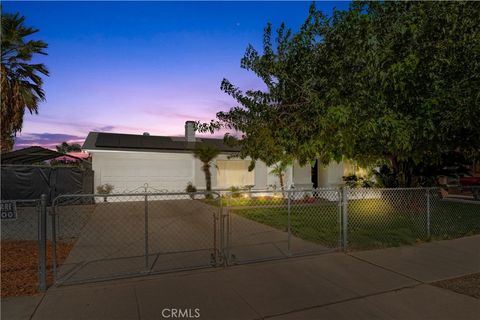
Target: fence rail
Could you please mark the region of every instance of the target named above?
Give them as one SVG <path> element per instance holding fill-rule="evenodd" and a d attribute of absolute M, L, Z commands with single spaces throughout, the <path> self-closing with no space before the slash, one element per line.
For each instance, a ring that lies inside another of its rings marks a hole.
<path fill-rule="evenodd" d="M 456 238 L 480 233 L 480 202 L 475 195 L 480 189 L 404 188 L 389 189 L 363 188 L 324 188 L 319 189 L 263 190 L 246 189 L 233 192 L 152 192 L 115 194 L 83 194 L 63 195 L 56 198 L 48 215 L 45 199 L 17 203 L 21 210 L 26 203 L 35 206 L 19 214 L 15 221 L 2 220 L 2 242 L 5 235 L 15 239 L 34 237 L 39 240 L 39 275 L 41 290 L 45 289 L 47 246 L 52 245 L 53 274 L 56 284 L 65 284 L 199 268 L 223 266 L 344 250 L 362 250 L 414 244 L 425 241 Z"/>
<path fill-rule="evenodd" d="M 47 221 L 47 197 L 44 193 L 39 199 L 27 199 L 5 200 L 1 200 L 1 218 L 2 264 L 2 290 L 6 290 L 7 295 L 13 294 L 18 285 L 16 284 L 17 278 L 22 278 L 30 279 L 35 276 L 35 269 L 37 270 L 37 274 L 35 283 L 38 283 L 38 290 L 45 291 L 47 286 L 47 235 L 46 231 Z M 29 285 L 28 292 L 34 293 Z M 33 261 L 32 257 L 38 257 L 37 261 Z M 17 261 L 12 260 L 12 256 L 16 257 Z M 19 255 L 22 251 L 25 256 Z"/>
<path fill-rule="evenodd" d="M 54 275 L 57 283 L 73 283 L 86 281 L 99 280 L 143 274 L 151 274 L 219 265 L 221 261 L 220 255 L 219 232 L 220 206 L 215 204 L 219 202 L 220 194 L 213 192 L 197 192 L 191 193 L 181 192 L 139 193 L 117 194 L 66 195 L 57 197 L 54 201 L 52 228 L 54 252 Z"/>

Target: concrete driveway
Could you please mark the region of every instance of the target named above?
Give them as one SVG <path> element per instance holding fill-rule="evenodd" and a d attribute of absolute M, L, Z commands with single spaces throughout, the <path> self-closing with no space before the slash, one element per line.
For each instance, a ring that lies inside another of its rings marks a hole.
<path fill-rule="evenodd" d="M 143 201 L 99 203 L 85 226 L 78 232 L 78 236 L 70 253 L 64 263 L 59 269 L 59 277 L 70 282 L 145 272 L 194 267 L 207 266 L 211 264 L 211 257 L 219 243 L 214 238 L 214 214 L 218 214 L 218 209 L 198 201 L 181 199 L 175 200 L 149 201 L 147 213 Z M 148 260 L 145 256 L 148 251 Z"/>
<path fill-rule="evenodd" d="M 220 208 L 206 204 L 201 201 L 194 201 L 187 199 L 149 201 L 147 213 L 143 201 L 99 203 L 85 224 L 77 232 L 78 236 L 69 255 L 58 271 L 60 282 L 77 282 L 86 280 L 107 278 L 132 274 L 164 272 L 173 270 L 208 267 L 215 263 L 216 254 L 220 248 Z M 288 233 L 232 214 L 230 219 L 230 257 L 240 262 L 288 256 Z M 329 251 L 330 249 L 291 236 L 291 251 L 295 253 L 316 253 Z M 74 215 L 75 206 L 64 212 L 59 212 L 61 222 L 63 216 Z M 61 225 L 60 229 L 68 229 L 69 225 Z M 148 249 L 148 259 L 145 257 Z"/>

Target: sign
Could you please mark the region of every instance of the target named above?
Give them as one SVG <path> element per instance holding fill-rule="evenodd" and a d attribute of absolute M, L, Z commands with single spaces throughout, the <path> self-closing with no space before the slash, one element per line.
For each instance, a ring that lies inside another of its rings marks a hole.
<path fill-rule="evenodd" d="M 1 204 L 1 220 L 15 220 L 17 217 L 16 205 L 15 201 L 2 201 Z"/>

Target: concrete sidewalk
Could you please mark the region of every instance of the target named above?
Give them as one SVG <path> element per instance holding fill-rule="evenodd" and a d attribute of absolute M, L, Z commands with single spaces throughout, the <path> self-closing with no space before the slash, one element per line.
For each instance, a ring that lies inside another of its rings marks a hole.
<path fill-rule="evenodd" d="M 226 269 L 210 269 L 83 285 L 59 287 L 50 289 L 34 312 L 32 319 L 162 319 L 171 316 L 171 308 L 190 310 L 192 316 L 197 308 L 201 319 L 260 319 L 264 318 L 297 319 L 477 319 L 480 312 L 480 300 L 426 284 L 428 282 L 480 271 L 480 257 L 477 249 L 480 245 L 480 235 L 457 240 L 431 243 L 412 247 L 396 248 L 357 253 L 353 255 L 338 253 L 231 267 Z M 7 299 L 2 310 L 2 319 L 23 319 L 15 314 Z"/>
<path fill-rule="evenodd" d="M 480 272 L 480 235 L 451 240 L 431 242 L 416 246 L 409 246 L 379 250 L 363 251 L 352 253 L 351 255 L 365 261 L 400 274 L 410 277 L 423 282 L 432 282 L 461 276 L 466 274 L 470 274 Z"/>

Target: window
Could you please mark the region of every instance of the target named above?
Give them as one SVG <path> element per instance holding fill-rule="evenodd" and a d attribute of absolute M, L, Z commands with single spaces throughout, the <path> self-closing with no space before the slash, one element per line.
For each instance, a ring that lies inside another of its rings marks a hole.
<path fill-rule="evenodd" d="M 217 166 L 217 186 L 221 188 L 227 188 L 233 186 L 241 187 L 248 185 L 254 185 L 254 171 L 249 172 L 248 167 L 251 161 L 241 160 L 219 160 L 216 162 Z"/>

